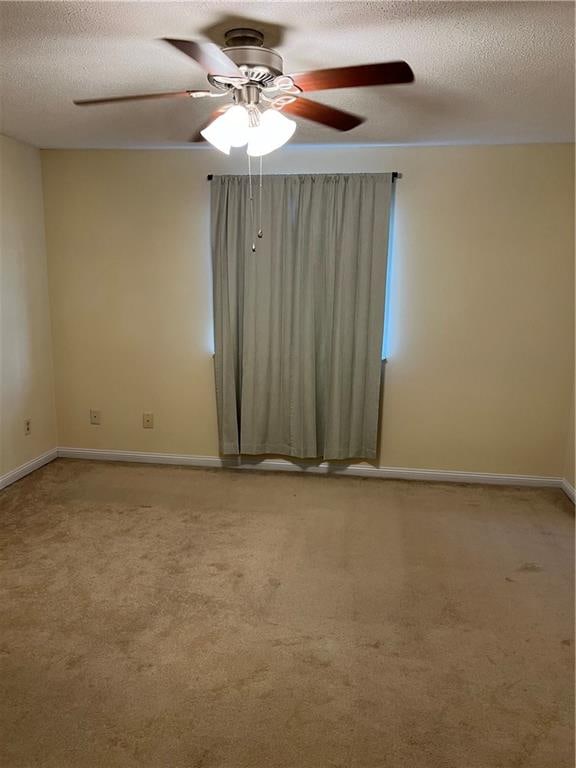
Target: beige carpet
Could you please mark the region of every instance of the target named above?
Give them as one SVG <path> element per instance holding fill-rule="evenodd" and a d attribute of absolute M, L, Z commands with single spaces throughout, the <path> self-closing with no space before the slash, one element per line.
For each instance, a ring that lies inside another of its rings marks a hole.
<path fill-rule="evenodd" d="M 3 768 L 545 768 L 572 768 L 572 506 L 560 491 L 464 486 L 81 462 L 58 460 L 0 494 L 2 547 L 0 621 L 0 763 Z"/>

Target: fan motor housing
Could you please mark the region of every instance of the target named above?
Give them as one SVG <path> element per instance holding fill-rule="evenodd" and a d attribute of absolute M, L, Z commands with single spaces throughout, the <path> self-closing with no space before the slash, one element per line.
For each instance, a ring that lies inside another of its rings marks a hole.
<path fill-rule="evenodd" d="M 283 59 L 276 51 L 262 47 L 250 46 L 235 46 L 222 49 L 225 53 L 239 68 L 251 83 L 266 87 L 270 85 L 276 77 L 283 74 Z M 218 88 L 228 88 L 231 80 L 215 75 L 208 75 L 209 81 Z"/>

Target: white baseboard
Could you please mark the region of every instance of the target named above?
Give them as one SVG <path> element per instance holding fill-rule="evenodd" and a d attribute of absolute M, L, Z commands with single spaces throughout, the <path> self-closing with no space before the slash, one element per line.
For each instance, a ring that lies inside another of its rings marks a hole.
<path fill-rule="evenodd" d="M 571 501 L 576 503 L 576 493 L 575 488 L 565 479 L 561 479 L 560 486 L 564 492 L 571 500 Z"/>
<path fill-rule="evenodd" d="M 57 458 L 58 454 L 58 449 L 54 448 L 41 455 L 0 476 L 0 490 L 15 482 L 28 474 L 50 462 Z"/>
<path fill-rule="evenodd" d="M 115 450 L 90 449 L 66 447 L 58 447 L 58 456 L 65 458 L 122 462 L 145 463 L 164 464 L 214 468 L 220 468 L 230 466 L 227 459 L 219 457 L 174 454 Z"/>
<path fill-rule="evenodd" d="M 282 459 L 257 459 L 190 455 L 60 447 L 46 452 L 0 477 L 0 490 L 58 457 L 77 459 L 163 464 L 211 468 L 225 468 L 272 471 L 304 472 L 308 474 L 341 475 L 378 478 L 477 484 L 509 485 L 539 487 L 558 487 L 574 502 L 575 498 L 575 489 L 567 480 L 555 477 L 527 475 L 516 475 L 391 467 L 379 467 L 367 464 L 349 464 L 303 461 L 299 462 Z"/>
<path fill-rule="evenodd" d="M 561 487 L 569 496 L 570 494 L 565 485 L 566 481 L 556 477 L 525 475 L 515 475 L 390 467 L 378 467 L 366 464 L 332 464 L 328 462 L 316 463 L 304 461 L 300 462 L 278 459 L 251 460 L 246 457 L 241 459 L 221 457 L 107 450 L 59 447 L 58 456 L 67 458 L 112 461 L 166 464 L 213 468 L 251 469 L 294 472 L 302 472 L 312 474 L 337 475 L 444 482 L 508 485 L 540 487 Z"/>

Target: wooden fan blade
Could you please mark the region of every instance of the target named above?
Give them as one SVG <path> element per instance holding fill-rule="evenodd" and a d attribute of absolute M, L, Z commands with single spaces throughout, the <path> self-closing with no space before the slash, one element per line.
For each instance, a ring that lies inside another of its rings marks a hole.
<path fill-rule="evenodd" d="M 82 106 L 120 102 L 153 99 L 178 98 L 187 98 L 202 94 L 209 94 L 210 91 L 185 90 L 181 91 L 156 93 L 133 95 L 105 98 L 81 100 L 74 100 L 73 104 Z"/>
<path fill-rule="evenodd" d="M 202 125 L 188 141 L 188 142 L 192 143 L 196 143 L 205 142 L 206 140 L 201 134 L 201 130 L 207 127 L 211 121 L 209 121 Z"/>
<path fill-rule="evenodd" d="M 297 117 L 301 117 L 330 127 L 340 131 L 348 131 L 364 122 L 365 118 L 344 111 L 318 102 L 303 98 L 296 98 L 296 100 L 282 107 L 282 111 Z"/>
<path fill-rule="evenodd" d="M 390 62 L 338 68 L 317 70 L 290 75 L 295 84 L 303 91 L 313 91 L 340 88 L 409 83 L 414 81 L 413 71 L 407 63 L 403 61 Z"/>
<path fill-rule="evenodd" d="M 241 71 L 233 61 L 215 44 L 206 42 L 200 43 L 193 41 L 182 40 L 166 38 L 161 38 L 166 42 L 173 46 L 194 60 L 209 74 L 230 77 L 244 77 Z"/>

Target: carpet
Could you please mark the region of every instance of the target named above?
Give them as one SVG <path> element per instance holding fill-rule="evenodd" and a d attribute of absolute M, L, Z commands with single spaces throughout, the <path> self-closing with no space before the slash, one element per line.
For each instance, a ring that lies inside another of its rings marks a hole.
<path fill-rule="evenodd" d="M 444 768 L 573 768 L 573 506 L 559 490 L 459 485 L 74 461 L 59 459 L 0 493 L 0 764 L 5 768 Z"/>

